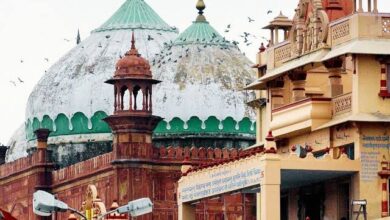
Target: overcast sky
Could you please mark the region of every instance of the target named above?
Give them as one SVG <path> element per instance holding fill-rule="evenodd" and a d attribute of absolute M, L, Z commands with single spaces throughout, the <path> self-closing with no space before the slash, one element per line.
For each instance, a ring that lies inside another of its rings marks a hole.
<path fill-rule="evenodd" d="M 28 97 L 32 89 L 48 68 L 75 45 L 76 29 L 80 29 L 82 39 L 87 37 L 91 31 L 99 26 L 113 14 L 125 0 L 0 0 L 0 143 L 6 144 L 13 133 L 25 120 L 24 114 Z M 291 18 L 298 0 L 205 0 L 206 6 L 205 15 L 209 22 L 222 34 L 230 40 L 240 40 L 239 36 L 245 31 L 256 35 L 258 39 L 252 38 L 253 45 L 248 46 L 241 45 L 241 48 L 251 60 L 253 60 L 263 37 L 268 37 L 269 33 L 260 29 L 281 11 Z M 178 27 L 181 32 L 195 19 L 197 12 L 195 8 L 196 0 L 145 0 L 169 25 Z M 380 8 L 390 8 L 390 2 L 386 0 L 379 0 Z M 232 24 L 232 31 L 228 33 L 223 32 L 228 24 Z M 248 23 L 248 16 L 254 19 L 253 23 Z M 267 10 L 273 10 L 272 14 L 267 14 Z M 20 82 L 19 78 L 25 82 Z"/>

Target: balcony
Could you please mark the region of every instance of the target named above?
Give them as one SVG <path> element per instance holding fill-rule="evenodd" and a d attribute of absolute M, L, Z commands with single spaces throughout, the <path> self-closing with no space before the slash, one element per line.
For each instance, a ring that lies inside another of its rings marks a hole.
<path fill-rule="evenodd" d="M 352 93 L 347 93 L 342 95 L 334 97 L 333 99 L 320 97 L 316 98 L 309 98 L 301 100 L 297 102 L 291 103 L 275 109 L 272 112 L 272 119 L 270 127 L 276 137 L 284 137 L 296 135 L 305 132 L 312 131 L 333 119 L 339 119 L 351 115 L 352 111 Z"/>
<path fill-rule="evenodd" d="M 354 39 L 389 39 L 390 37 L 390 14 L 386 13 L 357 13 L 341 19 L 335 21 L 330 24 L 330 31 L 328 40 L 330 40 L 330 45 L 333 47 L 337 45 L 341 44 Z"/>
<path fill-rule="evenodd" d="M 352 110 L 352 93 L 347 93 L 333 98 L 332 103 L 332 108 L 333 108 L 332 112 L 333 114 L 333 118 L 338 118 L 351 114 Z"/>
<path fill-rule="evenodd" d="M 332 98 L 308 98 L 274 109 L 272 112 L 272 120 L 269 128 L 273 131 L 274 136 L 279 137 L 285 137 L 289 136 L 296 135 L 306 132 L 311 131 L 332 119 Z"/>

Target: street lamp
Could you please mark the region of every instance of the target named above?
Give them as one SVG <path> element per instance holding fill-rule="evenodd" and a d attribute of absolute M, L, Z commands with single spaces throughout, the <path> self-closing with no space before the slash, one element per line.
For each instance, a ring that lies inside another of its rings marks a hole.
<path fill-rule="evenodd" d="M 131 213 L 129 214 L 133 217 L 136 217 L 142 215 L 152 212 L 153 206 L 153 204 L 149 198 L 142 198 L 132 201 L 131 201 L 127 204 L 116 209 L 98 216 L 98 220 L 102 219 L 105 216 L 116 212 L 116 213 L 120 214 L 127 213 Z"/>
<path fill-rule="evenodd" d="M 41 216 L 49 216 L 54 212 L 67 212 L 68 210 L 74 212 L 80 216 L 87 220 L 86 216 L 81 213 L 75 209 L 70 207 L 65 203 L 59 200 L 55 199 L 54 195 L 51 194 L 47 192 L 41 190 L 37 190 L 33 195 L 33 212 L 38 215 Z"/>
<path fill-rule="evenodd" d="M 59 200 L 55 199 L 54 195 L 44 191 L 38 189 L 33 195 L 33 212 L 40 216 L 50 216 L 54 212 L 62 212 L 71 211 L 77 214 L 87 220 L 86 216 L 81 213 L 75 209 L 70 207 L 65 203 Z M 116 209 L 98 216 L 98 219 L 102 219 L 105 216 L 116 212 L 120 214 L 126 213 L 130 213 L 131 217 L 136 217 L 142 215 L 152 212 L 153 204 L 149 198 L 143 198 L 131 201 L 127 204 Z"/>

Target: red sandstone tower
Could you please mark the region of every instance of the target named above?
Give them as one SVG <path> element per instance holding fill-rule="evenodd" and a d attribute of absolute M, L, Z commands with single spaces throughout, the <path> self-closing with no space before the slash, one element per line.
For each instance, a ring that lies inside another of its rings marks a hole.
<path fill-rule="evenodd" d="M 105 83 L 114 84 L 115 103 L 114 114 L 105 119 L 112 129 L 113 135 L 113 151 L 114 157 L 113 164 L 116 175 L 116 182 L 113 189 L 117 192 L 119 204 L 125 204 L 129 201 L 143 197 L 152 197 L 153 184 L 152 179 L 153 171 L 151 166 L 153 153 L 152 142 L 152 133 L 161 118 L 152 115 L 152 86 L 160 82 L 152 78 L 149 62 L 139 55 L 135 45 L 134 33 L 132 34 L 131 49 L 117 62 L 114 77 Z M 151 215 L 146 215 L 141 219 L 151 219 Z"/>

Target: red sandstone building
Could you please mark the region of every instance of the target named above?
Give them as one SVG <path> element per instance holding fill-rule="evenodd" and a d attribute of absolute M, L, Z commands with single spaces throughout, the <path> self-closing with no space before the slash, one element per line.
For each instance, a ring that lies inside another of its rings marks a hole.
<path fill-rule="evenodd" d="M 113 144 L 112 151 L 72 165 L 59 169 L 53 161 L 48 150 L 49 129 L 43 128 L 34 130 L 37 140 L 36 147 L 31 150 L 28 156 L 0 166 L 0 201 L 0 206 L 11 213 L 18 219 L 51 219 L 34 215 L 32 208 L 32 194 L 37 190 L 45 190 L 50 192 L 70 206 L 82 210 L 87 216 L 95 216 L 105 212 L 110 207 L 125 204 L 129 201 L 144 197 L 150 197 L 154 204 L 153 213 L 136 219 L 151 219 L 170 220 L 177 219 L 177 182 L 182 174 L 181 169 L 182 165 L 202 166 L 208 163 L 223 162 L 258 152 L 261 149 L 253 149 L 246 151 L 234 148 L 230 149 L 195 147 L 154 147 L 152 140 L 152 133 L 162 118 L 152 115 L 152 107 L 153 85 L 161 82 L 153 79 L 150 64 L 146 59 L 142 58 L 135 47 L 136 43 L 133 32 L 130 50 L 116 63 L 114 77 L 105 82 L 113 85 L 114 95 L 114 113 L 104 119 L 112 129 L 113 137 Z M 246 219 L 254 219 L 254 196 L 249 195 L 235 194 L 217 198 L 198 204 L 198 219 L 237 219 L 247 215 Z M 54 213 L 52 219 L 75 219 L 75 215 L 68 213 Z M 111 216 L 110 219 L 127 219 L 127 216 Z M 3 155 L 8 148 L 2 148 Z M 130 94 L 126 100 L 125 92 Z"/>

